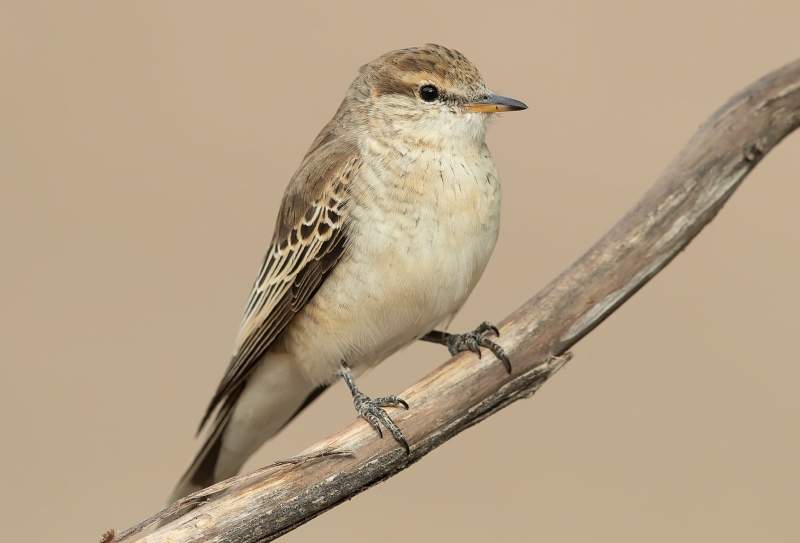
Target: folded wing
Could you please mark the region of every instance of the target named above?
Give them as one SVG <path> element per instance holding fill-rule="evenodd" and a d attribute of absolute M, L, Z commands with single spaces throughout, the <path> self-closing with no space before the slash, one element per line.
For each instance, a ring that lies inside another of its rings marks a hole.
<path fill-rule="evenodd" d="M 228 368 L 213 397 L 200 424 L 199 433 L 213 414 L 217 412 L 212 435 L 219 433 L 224 426 L 248 377 L 266 352 L 290 322 L 293 316 L 305 306 L 346 251 L 349 212 L 350 184 L 361 164 L 355 146 L 339 140 L 333 140 L 314 148 L 308 154 L 286 190 L 279 214 L 273 238 L 253 287 L 236 340 L 236 348 Z"/>

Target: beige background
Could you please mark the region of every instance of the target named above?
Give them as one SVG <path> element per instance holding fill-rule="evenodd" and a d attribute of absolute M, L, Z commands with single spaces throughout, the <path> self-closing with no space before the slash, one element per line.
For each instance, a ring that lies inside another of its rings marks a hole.
<path fill-rule="evenodd" d="M 493 125 L 489 140 L 504 181 L 503 228 L 494 259 L 454 328 L 470 328 L 483 319 L 499 320 L 579 255 L 640 196 L 701 121 L 737 89 L 797 56 L 800 2 L 495 2 L 295 3 L 3 1 L 0 10 L 0 171 L 2 454 L 3 541 L 94 541 L 107 527 L 123 528 L 158 508 L 194 451 L 193 429 L 225 366 L 243 304 L 268 239 L 281 192 L 307 146 L 334 111 L 359 65 L 390 49 L 434 41 L 458 48 L 475 61 L 494 90 L 525 100 L 531 110 L 503 117 Z M 408 471 L 290 534 L 286 541 L 675 541 L 799 541 L 800 373 L 795 343 L 800 302 L 797 203 L 800 198 L 800 134 L 781 145 L 752 175 L 713 225 L 661 275 L 576 348 L 576 360 L 532 401 L 521 402 L 457 438 Z M 350 397 L 339 384 L 258 455 L 250 467 L 285 457 L 353 420 Z M 399 392 L 446 357 L 441 348 L 417 344 L 387 362 L 361 383 L 367 392 Z"/>

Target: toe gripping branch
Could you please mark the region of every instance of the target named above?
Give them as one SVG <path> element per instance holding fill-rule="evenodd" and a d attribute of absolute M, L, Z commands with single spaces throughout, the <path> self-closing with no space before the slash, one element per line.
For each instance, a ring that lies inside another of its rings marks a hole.
<path fill-rule="evenodd" d="M 434 330 L 420 338 L 421 340 L 446 345 L 452 357 L 461 352 L 470 351 L 478 355 L 479 359 L 482 356 L 481 347 L 488 348 L 504 365 L 506 370 L 509 374 L 513 371 L 510 361 L 503 348 L 488 337 L 499 337 L 499 331 L 496 326 L 488 322 L 483 322 L 474 331 L 461 334 L 453 334 L 441 331 Z"/>
<path fill-rule="evenodd" d="M 403 399 L 393 395 L 374 399 L 361 392 L 356 385 L 350 367 L 342 361 L 339 373 L 351 392 L 355 409 L 359 417 L 367 421 L 382 439 L 383 435 L 382 427 L 388 430 L 399 444 L 403 446 L 407 454 L 410 453 L 410 447 L 403 433 L 384 408 L 391 407 L 401 407 L 409 410 L 408 405 Z M 470 351 L 476 353 L 480 359 L 482 355 L 481 347 L 489 349 L 504 365 L 506 370 L 509 374 L 513 371 L 510 361 L 502 347 L 488 337 L 499 337 L 499 331 L 496 326 L 488 322 L 483 322 L 474 331 L 461 334 L 455 334 L 434 330 L 419 339 L 445 345 L 452 356 L 465 351 Z"/>
<path fill-rule="evenodd" d="M 360 391 L 356 385 L 349 367 L 343 362 L 339 373 L 347 385 L 352 395 L 354 406 L 358 415 L 369 423 L 382 439 L 383 435 L 381 426 L 385 427 L 399 444 L 403 446 L 407 454 L 410 453 L 410 447 L 404 435 L 400 429 L 383 408 L 388 407 L 401 407 L 407 410 L 409 406 L 404 400 L 394 395 L 372 399 Z"/>

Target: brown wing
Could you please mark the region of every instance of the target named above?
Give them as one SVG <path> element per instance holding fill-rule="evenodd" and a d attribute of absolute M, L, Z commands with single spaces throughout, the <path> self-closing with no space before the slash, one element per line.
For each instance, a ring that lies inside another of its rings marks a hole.
<path fill-rule="evenodd" d="M 308 302 L 345 252 L 347 245 L 347 230 L 349 211 L 350 182 L 360 166 L 359 156 L 354 145 L 338 140 L 333 140 L 315 148 L 307 155 L 286 191 L 279 214 L 274 236 L 252 290 L 237 337 L 235 352 L 228 368 L 213 397 L 201 422 L 198 432 L 202 429 L 212 414 L 219 407 L 214 432 L 224 425 L 248 377 L 263 355 L 299 310 Z"/>

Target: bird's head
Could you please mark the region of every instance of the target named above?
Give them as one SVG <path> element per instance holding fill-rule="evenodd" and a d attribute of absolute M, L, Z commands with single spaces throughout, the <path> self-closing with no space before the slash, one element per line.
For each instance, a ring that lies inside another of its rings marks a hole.
<path fill-rule="evenodd" d="M 527 105 L 517 100 L 497 95 L 488 89 L 475 65 L 459 52 L 439 45 L 429 44 L 424 46 L 392 51 L 363 66 L 351 87 L 347 99 L 357 105 L 354 112 L 360 124 L 370 133 L 433 145 L 465 141 L 483 141 L 487 119 L 494 113 L 527 109 Z"/>

